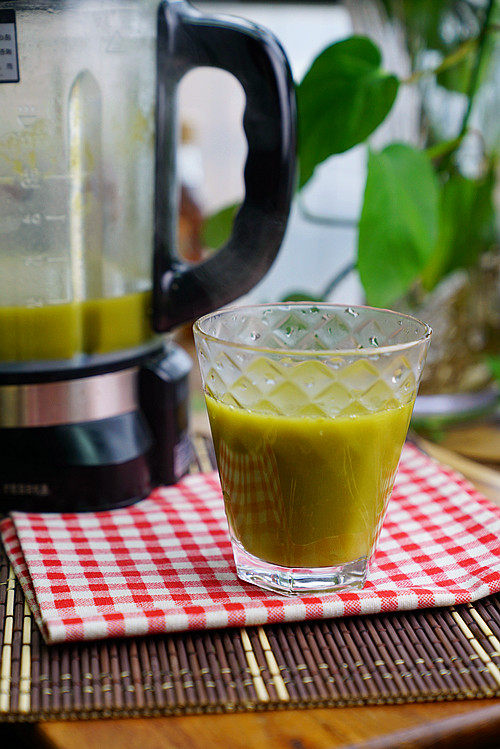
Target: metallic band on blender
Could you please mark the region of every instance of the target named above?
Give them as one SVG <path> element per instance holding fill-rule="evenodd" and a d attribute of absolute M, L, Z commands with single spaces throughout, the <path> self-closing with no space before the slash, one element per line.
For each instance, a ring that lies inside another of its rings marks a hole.
<path fill-rule="evenodd" d="M 139 368 L 135 367 L 125 370 L 103 374 L 98 376 L 53 382 L 17 385 L 0 386 L 0 428 L 44 427 L 62 424 L 72 424 L 109 418 L 131 412 L 138 408 L 137 381 Z"/>

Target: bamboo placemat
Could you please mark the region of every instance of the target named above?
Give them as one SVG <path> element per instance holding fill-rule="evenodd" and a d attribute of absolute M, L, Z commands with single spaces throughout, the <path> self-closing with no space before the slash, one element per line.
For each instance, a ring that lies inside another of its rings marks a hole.
<path fill-rule="evenodd" d="M 228 629 L 141 638 L 47 646 L 43 641 L 4 552 L 0 546 L 0 721 L 34 721 L 44 719 L 79 719 L 355 705 L 486 698 L 500 696 L 500 596 L 491 596 L 473 604 L 447 608 L 240 629 Z M 211 470 L 215 463 L 211 444 L 203 438 L 194 438 L 196 458 L 190 470 Z"/>

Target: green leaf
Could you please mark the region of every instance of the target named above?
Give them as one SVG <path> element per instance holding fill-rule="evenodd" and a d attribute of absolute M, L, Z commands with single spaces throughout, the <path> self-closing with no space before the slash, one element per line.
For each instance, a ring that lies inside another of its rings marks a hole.
<path fill-rule="evenodd" d="M 460 35 L 451 45 L 442 40 L 442 50 L 445 55 L 444 64 L 447 58 L 452 59 L 460 49 L 460 45 L 468 47 L 467 53 L 456 65 L 448 66 L 438 74 L 437 81 L 440 85 L 452 91 L 468 94 L 473 69 L 475 65 L 478 52 L 477 44 L 481 29 L 485 22 L 488 2 L 474 6 L 470 3 L 469 9 L 469 21 L 464 27 L 458 2 L 451 10 L 455 18 L 455 26 L 465 34 L 465 40 L 456 48 L 456 44 L 460 41 Z M 481 60 L 476 85 L 476 90 L 484 83 L 494 62 L 495 52 L 497 41 L 497 32 L 495 28 L 500 21 L 500 4 L 495 2 L 489 13 L 489 28 L 482 42 Z"/>
<path fill-rule="evenodd" d="M 309 302 L 319 302 L 324 301 L 321 295 L 312 296 L 309 292 L 299 291 L 292 292 L 283 297 L 282 302 L 298 302 L 302 301 Z"/>
<path fill-rule="evenodd" d="M 470 37 L 478 33 L 481 16 L 484 12 L 484 7 L 472 0 L 397 0 L 381 0 L 389 17 L 397 22 L 398 26 L 402 26 L 404 35 L 409 41 L 410 49 L 418 52 L 424 48 L 442 51 L 446 54 L 449 50 L 450 44 L 450 34 L 454 35 L 453 42 L 458 38 Z"/>
<path fill-rule="evenodd" d="M 365 37 L 354 36 L 327 47 L 316 59 L 297 89 L 299 132 L 300 188 L 310 179 L 316 167 L 331 155 L 344 152 L 367 138 L 384 119 L 390 110 L 396 97 L 399 83 L 396 77 L 381 70 L 381 53 L 376 45 Z"/>
<path fill-rule="evenodd" d="M 479 256 L 487 249 L 494 240 L 494 213 L 493 202 L 494 174 L 492 169 L 487 176 L 480 180 L 468 179 L 457 173 L 453 174 L 441 188 L 439 204 L 439 232 L 435 249 L 423 274 L 424 287 L 431 289 L 447 274 L 459 268 L 466 268 L 475 264 Z"/>
<path fill-rule="evenodd" d="M 441 41 L 441 29 L 443 21 L 453 8 L 454 0 L 411 0 L 411 1 L 398 4 L 400 9 L 406 31 L 414 37 L 419 39 L 427 48 L 439 48 Z"/>
<path fill-rule="evenodd" d="M 380 306 L 388 305 L 406 292 L 427 264 L 435 246 L 438 227 L 438 184 L 429 159 L 423 152 L 404 144 L 391 144 L 379 153 L 370 152 L 367 179 L 359 227 L 358 248 L 358 269 L 368 303 Z"/>
<path fill-rule="evenodd" d="M 489 356 L 486 358 L 486 362 L 492 374 L 496 381 L 500 384 L 500 356 Z"/>
<path fill-rule="evenodd" d="M 466 94 L 470 84 L 471 74 L 473 69 L 476 52 L 472 47 L 463 58 L 453 66 L 447 67 L 438 73 L 436 77 L 437 83 L 448 90 Z"/>
<path fill-rule="evenodd" d="M 230 235 L 234 219 L 239 208 L 239 204 L 232 204 L 211 215 L 204 220 L 202 228 L 202 242 L 204 246 L 213 249 L 218 249 L 226 242 Z"/>
<path fill-rule="evenodd" d="M 473 69 L 475 64 L 477 52 L 477 40 L 469 40 L 469 47 L 467 53 L 455 65 L 447 66 L 437 74 L 436 79 L 438 84 L 449 90 L 464 94 L 468 94 Z M 489 72 L 495 51 L 495 39 L 494 34 L 490 32 L 486 37 L 484 41 L 484 47 L 478 75 L 476 87 L 479 88 L 484 82 Z M 453 52 L 451 52 L 449 57 L 453 57 Z"/>

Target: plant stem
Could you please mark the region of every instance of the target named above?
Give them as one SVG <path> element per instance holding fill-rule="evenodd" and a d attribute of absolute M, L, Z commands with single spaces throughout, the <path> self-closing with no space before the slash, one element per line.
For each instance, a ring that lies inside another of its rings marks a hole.
<path fill-rule="evenodd" d="M 335 276 L 328 284 L 322 293 L 322 299 L 326 300 L 327 298 L 335 289 L 356 267 L 355 263 L 350 262 L 339 271 Z"/>
<path fill-rule="evenodd" d="M 479 78 L 479 74 L 485 48 L 485 42 L 489 28 L 489 24 L 495 0 L 489 0 L 482 27 L 479 34 L 477 53 L 475 63 L 470 78 L 468 92 L 468 104 L 462 122 L 458 137 L 461 138 L 465 135 L 472 110 L 475 95 Z"/>
<path fill-rule="evenodd" d="M 454 138 L 450 140 L 446 141 L 439 142 L 425 149 L 426 155 L 432 160 L 438 159 L 446 156 L 450 153 L 454 151 L 460 144 L 463 138 Z"/>
<path fill-rule="evenodd" d="M 438 74 L 456 65 L 457 64 L 472 51 L 478 42 L 478 38 L 474 38 L 465 40 L 450 54 L 446 56 L 436 68 L 420 70 L 414 72 L 407 78 L 401 81 L 402 84 L 410 85 L 417 82 L 424 77 Z"/>
<path fill-rule="evenodd" d="M 456 145 L 446 153 L 440 166 L 442 172 L 450 168 L 453 155 L 454 155 L 466 135 L 469 121 L 472 111 L 479 78 L 480 70 L 485 48 L 485 42 L 490 26 L 490 20 L 492 13 L 495 0 L 489 0 L 485 13 L 484 20 L 477 39 L 477 52 L 473 68 L 471 72 L 467 94 L 468 102 L 459 131 L 456 137 Z"/>

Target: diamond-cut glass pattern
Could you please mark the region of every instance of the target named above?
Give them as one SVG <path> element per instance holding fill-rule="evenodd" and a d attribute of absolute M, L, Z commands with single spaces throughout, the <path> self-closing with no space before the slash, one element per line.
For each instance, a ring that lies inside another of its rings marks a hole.
<path fill-rule="evenodd" d="M 273 390 L 281 383 L 286 380 L 286 373 L 276 364 L 261 356 L 249 362 L 245 370 L 247 375 L 262 394 L 266 394 Z"/>
<path fill-rule="evenodd" d="M 354 397 L 350 390 L 341 383 L 334 381 L 314 399 L 315 404 L 327 415 L 333 415 L 337 412 L 342 412 L 354 401 Z"/>
<path fill-rule="evenodd" d="M 195 325 L 195 336 L 202 376 L 208 393 L 227 404 L 261 413 L 317 417 L 347 416 L 373 412 L 410 403 L 415 397 L 429 339 L 425 325 L 403 315 L 362 307 L 348 308 L 332 305 L 275 305 L 227 310 L 212 315 L 201 321 L 200 330 Z"/>
<path fill-rule="evenodd" d="M 247 377 L 241 376 L 230 386 L 230 393 L 236 401 L 239 406 L 243 408 L 251 409 L 262 396 L 257 386 Z"/>
<path fill-rule="evenodd" d="M 373 363 L 364 359 L 358 359 L 341 370 L 338 375 L 340 381 L 354 393 L 361 394 L 366 392 L 379 378 L 379 373 L 376 366 L 376 362 Z"/>
<path fill-rule="evenodd" d="M 323 392 L 332 383 L 332 373 L 328 367 L 326 367 L 324 363 L 313 360 L 300 362 L 295 365 L 292 376 L 294 383 L 312 398 Z"/>

